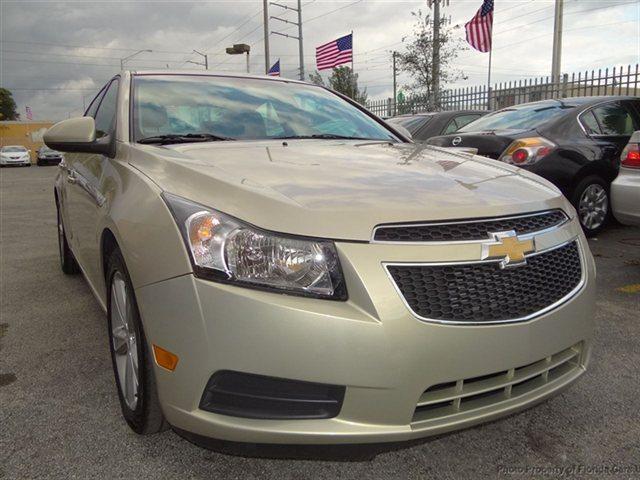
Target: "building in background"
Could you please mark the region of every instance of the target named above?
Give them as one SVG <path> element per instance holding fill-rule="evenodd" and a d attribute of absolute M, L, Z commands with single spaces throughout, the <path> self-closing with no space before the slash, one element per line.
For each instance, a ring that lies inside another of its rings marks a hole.
<path fill-rule="evenodd" d="M 49 121 L 0 121 L 0 146 L 11 145 L 21 145 L 30 150 L 32 162 L 35 162 L 37 157 L 36 152 L 44 143 L 43 136 L 46 131 L 54 123 Z"/>

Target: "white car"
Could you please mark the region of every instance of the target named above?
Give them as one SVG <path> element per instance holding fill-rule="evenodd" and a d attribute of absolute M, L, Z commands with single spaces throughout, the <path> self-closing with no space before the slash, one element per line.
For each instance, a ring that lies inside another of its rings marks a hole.
<path fill-rule="evenodd" d="M 31 166 L 31 161 L 30 154 L 28 149 L 22 146 L 3 146 L 0 150 L 0 166 L 18 165 L 19 166 Z"/>
<path fill-rule="evenodd" d="M 613 213 L 617 220 L 621 223 L 629 225 L 640 225 L 640 131 L 636 131 L 623 151 L 621 157 L 621 162 L 619 174 L 613 182 L 611 186 L 611 193 Z"/>

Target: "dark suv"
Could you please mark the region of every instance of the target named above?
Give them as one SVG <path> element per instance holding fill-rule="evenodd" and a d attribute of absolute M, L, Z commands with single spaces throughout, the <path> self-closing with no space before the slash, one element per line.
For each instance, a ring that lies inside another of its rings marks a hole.
<path fill-rule="evenodd" d="M 476 148 L 478 154 L 519 166 L 540 175 L 555 184 L 572 203 L 578 211 L 580 222 L 587 235 L 594 235 L 604 227 L 610 217 L 609 186 L 618 173 L 620 154 L 633 132 L 640 128 L 640 97 L 609 96 L 605 97 L 582 97 L 540 101 L 506 108 L 485 116 L 467 125 L 454 134 L 430 138 L 427 143 L 445 147 L 451 146 Z"/>

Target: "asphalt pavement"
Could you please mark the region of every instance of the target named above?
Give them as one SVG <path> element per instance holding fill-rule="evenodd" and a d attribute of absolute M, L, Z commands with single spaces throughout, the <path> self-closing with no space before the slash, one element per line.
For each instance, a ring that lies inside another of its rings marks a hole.
<path fill-rule="evenodd" d="M 524 412 L 491 423 L 434 438 L 408 443 L 360 447 L 317 447 L 274 452 L 251 446 L 205 449 L 192 444 L 170 431 L 145 437 L 134 434 L 121 418 L 109 356 L 105 316 L 81 276 L 63 276 L 58 259 L 53 182 L 57 167 L 32 167 L 0 170 L 0 478 L 15 479 L 45 478 L 242 479 L 489 478 L 640 478 L 640 229 L 613 225 L 590 243 L 598 265 L 595 345 L 589 372 L 562 394 Z"/>

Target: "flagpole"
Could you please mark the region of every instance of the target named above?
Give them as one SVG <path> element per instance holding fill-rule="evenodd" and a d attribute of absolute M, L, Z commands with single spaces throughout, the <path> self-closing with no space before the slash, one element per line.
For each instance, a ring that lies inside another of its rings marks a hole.
<path fill-rule="evenodd" d="M 356 83 L 354 65 L 354 46 L 353 41 L 354 39 L 353 34 L 353 30 L 351 31 L 352 51 L 352 66 L 351 64 L 352 70 L 352 78 L 353 76 L 352 85 L 352 97 L 355 102 L 355 97 Z"/>
<path fill-rule="evenodd" d="M 489 51 L 489 57 L 487 87 L 487 104 L 488 110 L 491 110 L 491 77 L 492 55 L 492 44 L 491 47 Z"/>

